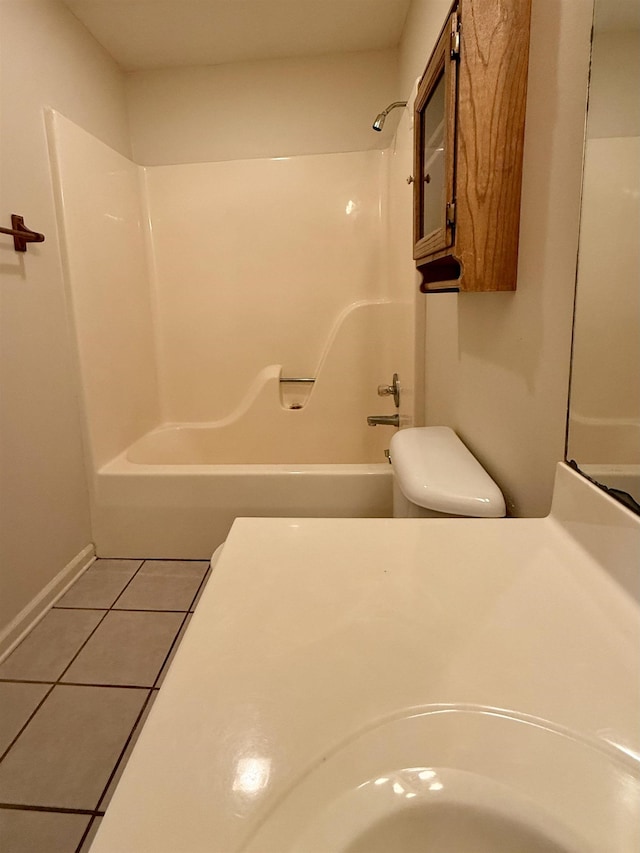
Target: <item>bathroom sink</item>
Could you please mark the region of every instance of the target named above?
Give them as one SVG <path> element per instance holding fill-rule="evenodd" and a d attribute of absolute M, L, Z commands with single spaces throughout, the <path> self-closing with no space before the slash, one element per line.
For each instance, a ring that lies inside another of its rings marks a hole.
<path fill-rule="evenodd" d="M 405 853 L 495 853 L 499 851 L 517 851 L 521 853 L 583 853 L 586 849 L 583 842 L 510 788 L 485 777 L 460 770 L 425 768 L 403 769 L 369 781 L 344 795 L 317 818 L 294 846 L 294 850 L 305 851 L 338 850 L 342 853 L 388 853 L 393 850 Z"/>
<path fill-rule="evenodd" d="M 640 776 L 637 762 L 607 743 L 578 736 L 544 721 L 494 709 L 442 706 L 377 723 L 347 739 L 328 755 L 322 756 L 267 814 L 243 848 L 243 853 L 262 853 L 266 850 L 294 853 L 501 853 L 508 850 L 523 853 L 628 853 L 640 849 Z"/>

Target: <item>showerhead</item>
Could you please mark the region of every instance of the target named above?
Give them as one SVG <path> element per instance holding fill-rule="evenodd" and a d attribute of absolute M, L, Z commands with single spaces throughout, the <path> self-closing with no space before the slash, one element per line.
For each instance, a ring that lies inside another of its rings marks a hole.
<path fill-rule="evenodd" d="M 389 112 L 394 109 L 399 107 L 403 107 L 407 105 L 407 101 L 397 101 L 392 103 L 379 114 L 377 116 L 372 126 L 373 130 L 380 132 L 383 128 L 385 120 Z"/>

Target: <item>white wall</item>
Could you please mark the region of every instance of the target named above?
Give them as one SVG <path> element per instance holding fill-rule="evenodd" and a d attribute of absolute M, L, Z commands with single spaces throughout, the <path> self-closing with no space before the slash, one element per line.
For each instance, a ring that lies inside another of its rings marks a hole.
<path fill-rule="evenodd" d="M 174 164 L 380 149 L 388 146 L 398 119 L 397 111 L 391 114 L 382 133 L 372 132 L 371 125 L 377 114 L 398 96 L 396 52 L 388 50 L 306 58 L 234 63 L 216 66 L 177 68 L 135 72 L 127 75 L 127 90 L 134 160 L 143 165 Z"/>
<path fill-rule="evenodd" d="M 581 176 L 592 4 L 586 0 L 538 0 L 533 3 L 525 147 L 518 285 L 516 293 L 462 294 L 431 294 L 423 296 L 426 315 L 425 350 L 425 420 L 431 424 L 444 423 L 453 427 L 503 488 L 513 515 L 542 516 L 549 510 L 556 463 L 564 457 L 573 304 L 580 205 Z M 406 96 L 416 75 L 423 70 L 449 4 L 414 0 L 400 50 L 400 90 Z"/>
<path fill-rule="evenodd" d="M 407 180 L 413 173 L 413 105 L 417 91 L 417 79 L 411 91 L 403 94 L 409 103 L 403 110 L 392 144 L 385 152 L 387 163 L 387 184 L 382 206 L 387 246 L 387 266 L 385 273 L 389 297 L 404 306 L 403 323 L 400 335 L 395 341 L 395 370 L 399 375 L 401 388 L 400 405 L 401 423 L 405 426 L 424 424 L 424 298 L 419 292 L 419 279 L 412 256 L 413 250 L 413 185 Z"/>
<path fill-rule="evenodd" d="M 50 104 L 123 152 L 129 150 L 123 76 L 113 62 L 60 3 L 40 0 L 2 0 L 0 7 L 0 75 L 2 79 L 0 158 L 0 221 L 7 227 L 12 212 L 24 215 L 27 226 L 46 234 L 46 243 L 30 248 L 24 256 L 14 252 L 11 239 L 0 239 L 0 285 L 1 397 L 0 401 L 1 509 L 0 629 L 12 620 L 91 539 L 76 384 L 58 244 L 43 109 Z"/>

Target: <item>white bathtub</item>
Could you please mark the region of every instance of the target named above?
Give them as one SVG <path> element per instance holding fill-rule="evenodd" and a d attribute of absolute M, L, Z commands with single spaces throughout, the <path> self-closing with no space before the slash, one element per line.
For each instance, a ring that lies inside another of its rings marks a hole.
<path fill-rule="evenodd" d="M 629 494 L 636 502 L 640 504 L 640 464 L 580 464 L 580 470 L 592 479 L 609 487 Z"/>
<path fill-rule="evenodd" d="M 344 463 L 341 449 L 325 444 L 322 451 L 323 464 L 297 464 L 293 461 L 276 462 L 275 450 L 270 451 L 273 461 L 253 464 L 216 464 L 209 461 L 216 445 L 216 428 L 175 426 L 152 431 L 98 471 L 94 483 L 94 530 L 97 552 L 101 557 L 138 557 L 207 559 L 225 538 L 234 519 L 243 516 L 290 517 L 387 517 L 392 515 L 391 467 L 385 462 Z M 285 445 L 281 452 L 284 459 L 290 451 Z"/>

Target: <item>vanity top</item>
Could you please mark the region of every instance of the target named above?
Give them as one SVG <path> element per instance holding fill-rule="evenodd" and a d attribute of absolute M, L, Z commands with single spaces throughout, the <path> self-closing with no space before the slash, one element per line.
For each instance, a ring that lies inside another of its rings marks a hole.
<path fill-rule="evenodd" d="M 398 715 L 437 707 L 488 708 L 547 721 L 630 759 L 640 760 L 640 620 L 636 592 L 640 559 L 640 520 L 563 464 L 559 466 L 551 516 L 541 519 L 237 519 L 92 846 L 92 853 L 232 853 L 239 850 L 296 779 L 328 756 L 349 735 Z"/>

